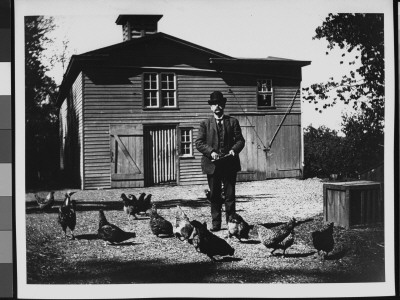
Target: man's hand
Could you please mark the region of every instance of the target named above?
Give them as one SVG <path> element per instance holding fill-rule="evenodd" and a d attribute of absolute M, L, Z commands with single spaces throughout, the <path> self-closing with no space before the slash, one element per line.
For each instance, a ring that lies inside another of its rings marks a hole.
<path fill-rule="evenodd" d="M 216 152 L 212 152 L 211 155 L 211 156 L 213 160 L 217 160 L 219 157 L 219 156 Z"/>
<path fill-rule="evenodd" d="M 235 154 L 234 150 L 230 150 L 229 153 L 230 155 L 235 156 Z"/>

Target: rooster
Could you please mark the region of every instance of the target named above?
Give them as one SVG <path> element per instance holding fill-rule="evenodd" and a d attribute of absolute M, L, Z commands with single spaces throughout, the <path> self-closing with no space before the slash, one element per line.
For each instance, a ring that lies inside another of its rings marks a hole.
<path fill-rule="evenodd" d="M 234 255 L 234 250 L 225 240 L 220 238 L 209 231 L 208 231 L 206 223 L 201 224 L 199 221 L 194 220 L 190 222 L 194 228 L 191 236 L 192 242 L 197 252 L 205 254 L 214 262 L 217 260 L 213 256 L 225 256 L 230 255 L 230 256 Z"/>
<path fill-rule="evenodd" d="M 65 194 L 65 198 L 63 204 L 59 207 L 58 218 L 58 222 L 61 226 L 66 238 L 67 238 L 67 234 L 66 232 L 68 227 L 71 231 L 72 237 L 72 239 L 76 238 L 74 236 L 74 231 L 76 224 L 76 202 L 75 200 L 71 200 L 71 195 L 74 194 L 73 192 L 71 193 L 67 193 Z"/>
<path fill-rule="evenodd" d="M 259 238 L 262 244 L 267 248 L 272 249 L 271 254 L 272 256 L 276 249 L 283 249 L 284 257 L 286 249 L 292 245 L 294 241 L 294 235 L 293 230 L 297 224 L 295 218 L 292 218 L 289 222 L 272 228 L 267 228 L 261 225 L 257 225 L 257 229 Z"/>
<path fill-rule="evenodd" d="M 42 198 L 36 194 L 34 195 L 38 205 L 40 209 L 44 210 L 46 209 L 50 209 L 53 205 L 55 201 L 54 198 L 54 191 L 50 191 L 46 198 Z"/>
<path fill-rule="evenodd" d="M 153 234 L 157 236 L 162 235 L 172 236 L 173 234 L 173 226 L 169 221 L 165 219 L 157 213 L 157 209 L 155 204 L 153 204 L 151 208 L 150 217 L 150 227 Z"/>
<path fill-rule="evenodd" d="M 318 255 L 319 255 L 324 259 L 327 254 L 332 251 L 334 247 L 333 230 L 334 223 L 332 222 L 327 225 L 326 225 L 320 230 L 313 231 L 311 234 L 313 243 L 314 246 L 317 251 Z"/>
<path fill-rule="evenodd" d="M 112 244 L 119 243 L 120 243 L 129 239 L 137 236 L 134 232 L 126 232 L 121 229 L 115 225 L 108 222 L 103 211 L 100 208 L 99 213 L 99 220 L 98 237 L 106 242 L 108 242 Z"/>
<path fill-rule="evenodd" d="M 234 235 L 240 242 L 243 237 L 245 239 L 249 239 L 249 231 L 255 226 L 253 225 L 249 225 L 239 214 L 235 213 L 234 213 L 229 216 L 228 223 L 228 237 L 230 238 Z"/>
<path fill-rule="evenodd" d="M 128 217 L 128 221 L 130 221 L 130 217 L 133 216 L 136 220 L 137 218 L 136 214 L 138 213 L 138 209 L 137 204 L 135 201 L 135 200 L 128 198 L 123 192 L 121 195 L 122 202 L 123 200 L 124 205 L 123 209 L 125 213 L 126 213 Z"/>
<path fill-rule="evenodd" d="M 179 205 L 177 207 L 176 216 L 175 227 L 174 225 L 173 231 L 175 236 L 182 241 L 188 241 L 190 244 L 189 238 L 191 235 L 193 230 L 193 226 L 190 223 L 189 219 Z"/>

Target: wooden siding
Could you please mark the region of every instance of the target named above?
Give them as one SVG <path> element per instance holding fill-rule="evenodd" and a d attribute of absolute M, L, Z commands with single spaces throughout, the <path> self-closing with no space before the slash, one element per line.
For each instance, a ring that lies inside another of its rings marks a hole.
<path fill-rule="evenodd" d="M 99 68 L 86 69 L 83 76 L 84 98 L 83 153 L 84 161 L 83 170 L 85 188 L 111 188 L 110 169 L 110 143 L 109 130 L 110 124 L 134 124 L 153 125 L 171 123 L 177 124 L 181 127 L 193 127 L 193 140 L 195 140 L 200 121 L 210 116 L 211 112 L 207 103 L 210 93 L 215 90 L 221 90 L 228 99 L 226 113 L 239 117 L 244 126 L 250 125 L 241 117 L 245 114 L 251 117 L 266 144 L 273 133 L 271 128 L 275 129 L 291 102 L 293 97 L 300 86 L 300 82 L 278 79 L 274 80 L 274 91 L 276 107 L 271 109 L 257 109 L 256 102 L 256 77 L 252 78 L 240 76 L 213 74 L 202 72 L 175 71 L 177 82 L 177 89 L 178 109 L 168 110 L 144 110 L 142 106 L 142 69 L 113 69 L 103 70 Z M 284 147 L 288 153 L 283 157 L 276 157 L 276 161 L 269 165 L 276 169 L 285 169 L 299 166 L 302 162 L 293 162 L 293 152 L 300 152 L 300 137 L 296 130 L 285 127 L 282 131 L 282 137 L 277 138 L 276 147 Z M 201 171 L 200 161 L 201 155 L 194 147 L 193 158 L 185 158 L 179 159 L 177 182 L 182 185 L 198 183 L 206 184 L 206 177 Z M 299 176 L 299 171 L 276 171 L 269 168 L 269 173 L 265 176 L 268 163 L 262 164 L 264 152 L 252 149 L 240 155 L 246 167 L 244 171 L 252 170 L 256 167 L 250 164 L 246 165 L 245 158 L 250 153 L 257 156 L 257 166 L 263 166 L 252 175 L 257 180 L 266 178 Z M 294 104 L 292 111 L 300 126 L 300 96 L 298 95 Z M 254 135 L 249 128 L 244 127 L 251 141 L 256 139 Z M 248 143 L 245 147 L 257 147 L 256 144 Z M 289 143 L 285 144 L 281 139 L 289 139 Z M 284 159 L 289 159 L 291 163 L 285 163 Z M 292 118 L 288 118 L 286 122 L 292 122 Z M 242 176 L 243 181 L 250 177 Z M 268 120 L 275 122 L 272 126 Z M 293 144 L 293 148 L 286 148 Z M 274 147 L 271 152 L 277 151 Z M 230 88 L 234 93 L 229 93 Z"/>
<path fill-rule="evenodd" d="M 61 106 L 60 115 L 60 132 L 62 138 L 65 138 L 61 148 L 62 154 L 64 171 L 66 178 L 68 178 L 67 182 L 73 187 L 77 187 L 84 188 L 83 163 L 84 154 L 83 147 L 83 119 L 82 110 L 83 100 L 82 73 L 80 73 L 75 80 L 66 98 Z"/>

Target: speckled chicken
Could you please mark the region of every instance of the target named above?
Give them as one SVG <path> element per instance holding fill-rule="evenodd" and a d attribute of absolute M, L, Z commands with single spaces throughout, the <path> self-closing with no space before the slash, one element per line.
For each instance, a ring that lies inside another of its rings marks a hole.
<path fill-rule="evenodd" d="M 48 195 L 44 198 L 41 197 L 36 194 L 34 195 L 36 200 L 39 207 L 39 208 L 43 210 L 52 208 L 53 205 L 55 201 L 54 196 L 55 191 L 50 191 Z"/>
<path fill-rule="evenodd" d="M 314 231 L 311 233 L 313 244 L 319 256 L 321 256 L 323 260 L 327 254 L 333 250 L 334 246 L 333 229 L 334 223 L 332 222 L 323 227 L 322 229 Z"/>
<path fill-rule="evenodd" d="M 150 216 L 150 227 L 153 234 L 157 236 L 162 235 L 172 236 L 173 234 L 173 225 L 167 220 L 158 214 L 157 209 L 155 204 L 153 204 L 151 209 Z"/>
<path fill-rule="evenodd" d="M 121 198 L 124 204 L 123 209 L 125 213 L 126 213 L 128 217 L 128 220 L 129 222 L 132 215 L 136 220 L 137 218 L 136 214 L 139 212 L 136 201 L 127 197 L 126 194 L 122 193 L 121 196 Z"/>
<path fill-rule="evenodd" d="M 228 223 L 228 237 L 230 238 L 234 235 L 240 242 L 242 238 L 247 239 L 249 239 L 249 231 L 255 226 L 253 225 L 249 225 L 239 214 L 235 213 L 234 213 L 229 216 Z"/>
<path fill-rule="evenodd" d="M 67 228 L 69 228 L 71 232 L 71 236 L 73 240 L 74 238 L 74 231 L 76 224 L 76 202 L 75 200 L 71 200 L 71 195 L 74 193 L 67 193 L 66 192 L 65 197 L 63 204 L 59 207 L 58 218 L 58 222 L 61 226 L 63 231 L 64 231 L 65 238 L 67 238 Z"/>
<path fill-rule="evenodd" d="M 191 237 L 193 246 L 195 247 L 196 251 L 207 255 L 212 261 L 216 261 L 215 256 L 225 256 L 230 255 L 230 256 L 234 255 L 235 250 L 223 239 L 213 234 L 212 232 L 208 231 L 206 223 L 201 224 L 199 221 L 194 220 L 190 222 L 194 228 Z"/>
<path fill-rule="evenodd" d="M 276 249 L 283 249 L 285 254 L 286 249 L 292 245 L 294 241 L 294 236 L 293 231 L 296 225 L 296 221 L 293 217 L 289 222 L 272 228 L 267 228 L 261 225 L 257 225 L 257 230 L 259 238 L 262 244 L 267 248 L 273 249 L 271 252 L 272 256 Z"/>
<path fill-rule="evenodd" d="M 122 242 L 130 239 L 136 237 L 136 234 L 133 232 L 127 232 L 121 229 L 117 226 L 108 222 L 105 216 L 104 211 L 100 209 L 99 212 L 99 220 L 98 237 L 106 242 L 108 242 L 111 244 L 121 243 Z"/>
<path fill-rule="evenodd" d="M 178 205 L 177 207 L 175 224 L 173 230 L 173 232 L 175 236 L 176 237 L 182 241 L 187 241 L 191 244 L 191 240 L 189 240 L 193 230 L 193 226 L 190 223 L 189 219 L 180 206 Z"/>

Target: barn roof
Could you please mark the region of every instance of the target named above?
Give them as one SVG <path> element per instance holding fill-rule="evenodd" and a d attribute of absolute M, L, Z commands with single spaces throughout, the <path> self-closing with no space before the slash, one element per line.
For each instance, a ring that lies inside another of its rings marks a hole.
<path fill-rule="evenodd" d="M 156 33 L 116 44 L 91 51 L 78 55 L 73 55 L 70 60 L 59 89 L 57 100 L 58 105 L 61 105 L 62 101 L 65 97 L 69 89 L 76 77 L 81 71 L 84 66 L 91 63 L 101 62 L 105 62 L 114 54 L 127 48 L 140 46 L 152 41 L 159 41 L 166 40 L 184 46 L 193 51 L 197 51 L 209 56 L 210 69 L 219 71 L 225 66 L 236 67 L 241 67 L 245 66 L 250 67 L 253 65 L 261 66 L 279 63 L 280 64 L 287 64 L 299 67 L 309 65 L 311 61 L 301 61 L 275 57 L 259 58 L 235 58 L 213 50 L 161 32 Z"/>

